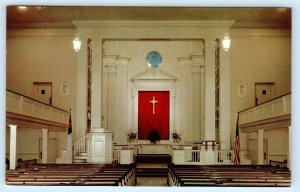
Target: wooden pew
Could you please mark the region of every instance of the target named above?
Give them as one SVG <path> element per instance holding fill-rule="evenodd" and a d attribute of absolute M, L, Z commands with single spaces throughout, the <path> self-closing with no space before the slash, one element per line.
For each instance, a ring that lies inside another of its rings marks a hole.
<path fill-rule="evenodd" d="M 172 186 L 250 186 L 279 187 L 283 187 L 290 186 L 291 179 L 290 176 L 290 171 L 287 169 L 275 168 L 268 166 L 221 166 L 190 166 L 178 166 L 170 165 L 168 172 L 168 183 Z"/>
<path fill-rule="evenodd" d="M 8 171 L 6 173 L 6 183 L 13 185 L 81 185 L 85 186 L 88 185 L 111 186 L 134 185 L 136 180 L 135 177 L 135 166 L 111 166 L 107 165 L 103 166 L 95 165 L 80 165 L 82 166 L 74 165 L 46 165 L 37 165 L 20 170 Z"/>

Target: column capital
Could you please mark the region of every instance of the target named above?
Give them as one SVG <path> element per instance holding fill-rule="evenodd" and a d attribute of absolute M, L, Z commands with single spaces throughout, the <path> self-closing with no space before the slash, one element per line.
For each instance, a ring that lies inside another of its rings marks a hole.
<path fill-rule="evenodd" d="M 119 55 L 117 58 L 118 61 L 121 61 L 122 65 L 124 62 L 128 63 L 130 61 L 131 57 L 132 56 L 126 55 Z M 119 65 L 119 62 L 118 63 Z"/>
<path fill-rule="evenodd" d="M 117 58 L 118 60 L 118 55 L 103 55 L 103 63 L 104 65 L 111 64 L 116 64 Z"/>
<path fill-rule="evenodd" d="M 204 44 L 211 43 L 216 43 L 216 39 L 218 39 L 218 37 L 204 37 Z"/>
<path fill-rule="evenodd" d="M 91 38 L 91 46 L 92 50 L 102 50 L 102 39 L 99 39 Z"/>
<path fill-rule="evenodd" d="M 264 130 L 262 129 L 260 129 L 258 130 L 257 131 L 258 134 L 263 134 L 264 132 Z"/>
<path fill-rule="evenodd" d="M 187 61 L 191 60 L 191 57 L 189 56 L 179 56 L 177 57 L 179 62 Z"/>
<path fill-rule="evenodd" d="M 17 125 L 11 124 L 7 125 L 11 128 L 17 128 Z"/>

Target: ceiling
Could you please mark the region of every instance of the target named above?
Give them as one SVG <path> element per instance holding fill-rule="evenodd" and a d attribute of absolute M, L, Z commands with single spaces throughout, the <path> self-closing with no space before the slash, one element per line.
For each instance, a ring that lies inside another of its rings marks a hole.
<path fill-rule="evenodd" d="M 162 20 L 234 20 L 236 21 L 233 27 L 282 27 L 291 28 L 291 8 L 222 8 L 212 7 L 208 8 L 198 7 L 97 7 L 93 6 L 77 7 L 69 7 L 47 6 L 45 7 L 31 6 L 21 9 L 17 6 L 7 6 L 7 23 L 8 27 L 22 26 L 26 27 L 26 25 L 39 24 L 39 26 L 45 23 L 55 26 L 61 25 L 65 26 L 74 27 L 71 21 L 74 20 L 143 20 L 149 21 Z"/>

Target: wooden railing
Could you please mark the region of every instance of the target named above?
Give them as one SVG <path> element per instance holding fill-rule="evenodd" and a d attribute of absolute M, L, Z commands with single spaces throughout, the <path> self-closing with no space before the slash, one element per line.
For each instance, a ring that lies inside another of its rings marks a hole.
<path fill-rule="evenodd" d="M 74 149 L 73 153 L 75 157 L 76 156 L 79 155 L 83 153 L 87 153 L 87 135 L 85 135 L 79 138 L 74 141 Z"/>
<path fill-rule="evenodd" d="M 234 160 L 234 151 L 232 150 L 209 150 L 211 151 L 203 150 L 182 149 L 180 150 L 176 149 L 172 150 L 172 163 L 180 165 L 217 165 L 226 164 L 228 165 L 233 164 Z M 240 151 L 241 164 L 246 163 L 244 164 L 248 164 L 249 163 L 245 161 L 244 152 Z"/>
<path fill-rule="evenodd" d="M 239 112 L 239 125 L 241 125 L 266 119 L 268 119 L 282 116 L 291 114 L 291 93 L 290 93 L 288 94 L 287 94 L 269 101 L 253 107 L 244 110 Z"/>
<path fill-rule="evenodd" d="M 215 163 L 218 164 L 232 164 L 234 159 L 234 151 L 232 150 L 217 150 L 215 153 Z"/>
<path fill-rule="evenodd" d="M 136 155 L 134 151 L 136 150 L 133 148 L 129 148 L 128 146 L 124 145 L 115 145 L 113 151 L 113 164 L 129 164 L 133 163 Z"/>
<path fill-rule="evenodd" d="M 121 153 L 121 149 L 114 149 L 113 152 L 113 164 L 120 164 L 120 160 L 121 158 L 120 157 Z"/>
<path fill-rule="evenodd" d="M 9 90 L 6 90 L 6 111 L 9 113 L 23 116 L 28 117 L 44 120 L 52 122 L 64 124 L 68 124 L 68 116 L 69 112 L 65 110 L 46 104 L 29 97 L 25 96 Z"/>
<path fill-rule="evenodd" d="M 184 158 L 185 162 L 190 163 L 188 164 L 197 163 L 197 164 L 200 163 L 200 165 L 203 161 L 204 160 L 200 158 L 204 155 L 203 154 L 201 150 L 184 150 L 185 154 L 184 152 Z"/>

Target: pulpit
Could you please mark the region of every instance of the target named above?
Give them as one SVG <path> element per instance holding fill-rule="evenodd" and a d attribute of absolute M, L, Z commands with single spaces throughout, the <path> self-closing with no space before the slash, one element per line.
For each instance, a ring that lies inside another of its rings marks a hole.
<path fill-rule="evenodd" d="M 87 156 L 87 163 L 112 164 L 113 154 L 113 133 L 108 131 L 103 128 L 94 128 L 93 131 L 87 134 Z"/>

